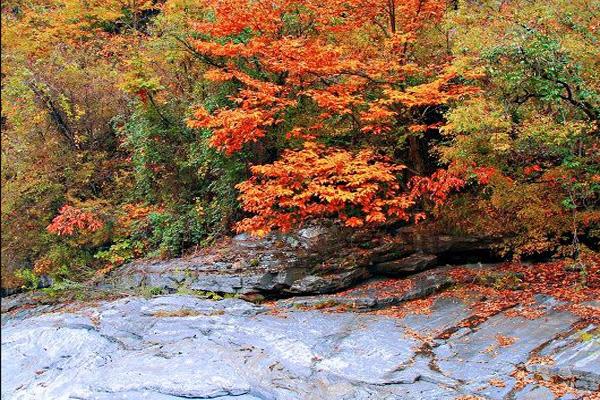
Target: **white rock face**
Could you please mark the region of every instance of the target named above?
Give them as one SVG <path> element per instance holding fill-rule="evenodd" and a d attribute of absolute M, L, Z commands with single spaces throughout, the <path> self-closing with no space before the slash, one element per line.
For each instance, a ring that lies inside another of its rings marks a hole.
<path fill-rule="evenodd" d="M 430 315 L 413 315 L 400 319 L 356 313 L 330 313 L 290 310 L 282 314 L 270 314 L 266 308 L 239 300 L 208 301 L 191 296 L 169 295 L 147 299 L 132 297 L 86 307 L 77 311 L 19 317 L 4 314 L 2 334 L 2 399 L 100 399 L 165 400 L 199 398 L 242 400 L 369 399 L 454 399 L 462 395 L 475 394 L 491 399 L 526 398 L 548 391 L 530 384 L 520 392 L 510 374 L 534 354 L 553 356 L 558 362 L 553 368 L 538 365 L 539 371 L 551 376 L 567 374 L 583 389 L 597 390 L 600 382 L 600 348 L 597 338 L 582 343 L 579 332 L 571 329 L 578 317 L 559 310 L 551 299 L 540 299 L 547 307 L 547 314 L 536 320 L 509 318 L 501 314 L 493 317 L 475 329 L 459 329 L 447 339 L 437 339 L 426 345 L 417 336 L 435 336 L 454 327 L 470 313 L 459 300 L 439 299 Z M 497 333 L 517 337 L 515 344 L 486 351 L 495 342 Z M 506 387 L 497 387 L 488 383 L 492 378 L 504 380 Z M 585 332 L 592 332 L 595 327 L 589 326 Z"/>

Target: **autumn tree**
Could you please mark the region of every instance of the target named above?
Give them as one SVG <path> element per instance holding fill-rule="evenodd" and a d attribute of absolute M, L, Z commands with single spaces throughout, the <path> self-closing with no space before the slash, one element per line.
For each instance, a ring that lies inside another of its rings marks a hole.
<path fill-rule="evenodd" d="M 598 3 L 582 0 L 570 1 L 552 0 L 544 2 L 515 1 L 499 3 L 483 2 L 481 7 L 471 7 L 467 2 L 448 18 L 447 24 L 455 27 L 453 37 L 456 67 L 480 71 L 485 76 L 480 94 L 452 107 L 447 116 L 448 122 L 443 128 L 445 143 L 438 147 L 442 160 L 449 162 L 473 162 L 494 167 L 503 174 L 494 177 L 484 192 L 456 198 L 452 207 L 441 211 L 440 216 L 448 225 L 461 226 L 468 232 L 488 232 L 507 238 L 503 251 L 517 255 L 556 252 L 576 257 L 582 249 L 579 242 L 596 249 L 599 237 L 600 215 L 598 209 L 600 198 L 600 124 L 600 54 L 598 46 Z"/>
<path fill-rule="evenodd" d="M 401 200 L 399 174 L 404 161 L 410 174 L 421 174 L 431 170 L 425 160 L 427 139 L 439 127 L 441 109 L 450 102 L 478 91 L 466 81 L 476 77 L 466 71 L 459 75 L 451 64 L 442 41 L 443 33 L 432 33 L 434 27 L 439 27 L 447 6 L 445 1 L 425 0 L 403 2 L 355 1 L 341 3 L 334 1 L 293 1 L 259 2 L 242 0 L 233 2 L 206 2 L 207 16 L 194 24 L 197 33 L 183 44 L 209 68 L 203 78 L 228 90 L 226 105 L 201 104 L 189 120 L 190 127 L 211 130 L 211 145 L 230 155 L 246 149 L 254 150 L 255 162 L 275 161 L 279 149 L 304 141 L 328 143 L 330 150 L 323 150 L 324 163 L 331 157 L 347 157 L 348 170 L 339 172 L 341 181 L 361 182 L 362 167 L 352 172 L 353 156 L 340 150 L 333 150 L 335 146 L 363 148 L 355 157 L 364 161 L 365 154 L 371 154 L 373 179 L 387 182 L 398 193 L 397 201 L 407 207 L 411 202 Z M 328 201 L 331 212 L 347 222 L 358 225 L 362 219 L 347 219 L 345 208 L 333 205 L 344 202 L 343 192 L 355 197 L 359 191 L 371 192 L 368 203 L 364 197 L 364 219 L 382 222 L 391 215 L 383 213 L 370 214 L 370 207 L 381 208 L 379 202 L 391 201 L 365 182 L 353 192 L 346 187 L 336 196 L 335 172 L 325 188 L 333 193 Z M 252 168 L 258 174 L 304 168 L 308 179 L 319 179 L 320 163 L 308 162 L 315 155 L 302 153 L 321 147 L 311 145 L 297 153 L 287 153 L 271 166 Z M 251 197 L 273 189 L 268 186 L 249 189 L 262 178 L 256 177 L 241 186 L 245 210 L 256 212 L 259 206 Z M 375 147 L 393 157 L 385 169 L 374 160 Z M 268 230 L 268 219 L 260 226 L 254 220 L 240 224 L 242 228 L 259 231 Z M 299 211 L 282 220 L 301 219 L 310 215 L 298 204 Z M 309 197 L 323 195 L 308 186 L 299 196 Z M 274 193 L 266 204 L 275 207 L 279 195 Z M 284 183 L 280 185 L 281 195 L 288 189 Z M 306 160 L 305 166 L 298 165 L 298 160 Z M 396 210 L 390 214 L 403 214 Z"/>
<path fill-rule="evenodd" d="M 54 267 L 87 264 L 92 258 L 85 249 L 67 245 L 55 235 L 46 231 L 46 227 L 66 203 L 91 208 L 106 208 L 120 200 L 127 182 L 125 161 L 126 156 L 119 148 L 119 140 L 113 123 L 115 117 L 127 110 L 128 96 L 118 88 L 120 76 L 125 65 L 124 58 L 140 41 L 138 32 L 131 28 L 125 28 L 130 14 L 126 6 L 118 1 L 104 0 L 85 2 L 69 0 L 53 0 L 40 2 L 2 2 L 2 259 L 3 277 L 16 268 L 30 267 L 42 258 L 58 260 Z"/>

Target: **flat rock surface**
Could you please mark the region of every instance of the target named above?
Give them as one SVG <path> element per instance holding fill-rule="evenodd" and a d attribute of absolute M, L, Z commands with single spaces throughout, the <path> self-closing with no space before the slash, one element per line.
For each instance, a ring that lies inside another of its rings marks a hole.
<path fill-rule="evenodd" d="M 369 313 L 305 310 L 273 304 L 257 305 L 238 299 L 212 301 L 189 295 L 173 295 L 151 297 L 127 297 L 116 300 L 68 306 L 49 312 L 18 316 L 15 311 L 4 315 L 2 334 L 2 399 L 137 399 L 170 400 L 188 398 L 202 398 L 241 400 L 348 399 L 456 399 L 474 395 L 486 399 L 527 399 L 582 398 L 593 393 L 600 383 L 600 343 L 597 326 L 578 324 L 579 317 L 562 309 L 560 303 L 545 295 L 536 299 L 544 312 L 535 319 L 511 316 L 501 312 L 473 327 L 461 327 L 461 323 L 471 314 L 468 304 L 452 296 L 438 297 L 428 313 L 394 317 Z M 556 395 L 533 377 L 534 373 L 569 380 L 575 388 L 571 393 Z M 499 341 L 499 337 L 511 337 L 510 341 Z"/>

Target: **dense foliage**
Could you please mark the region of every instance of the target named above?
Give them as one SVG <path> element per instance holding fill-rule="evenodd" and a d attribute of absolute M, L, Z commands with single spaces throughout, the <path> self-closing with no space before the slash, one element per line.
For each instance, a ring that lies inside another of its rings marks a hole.
<path fill-rule="evenodd" d="M 503 237 L 500 253 L 516 257 L 538 254 L 578 257 L 581 252 L 598 250 L 600 234 L 600 4 L 591 0 L 446 1 L 442 0 L 272 0 L 158 0 L 131 3 L 119 0 L 10 0 L 2 3 L 2 270 L 3 288 L 45 273 L 57 279 L 84 280 L 139 256 L 173 256 L 236 230 L 262 235 L 274 229 L 286 230 L 315 218 L 328 218 L 358 229 L 378 229 L 418 222 L 438 231 Z"/>

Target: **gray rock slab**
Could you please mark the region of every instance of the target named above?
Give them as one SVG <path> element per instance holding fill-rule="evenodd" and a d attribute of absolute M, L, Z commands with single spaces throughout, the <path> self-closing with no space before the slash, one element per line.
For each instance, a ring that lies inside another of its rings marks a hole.
<path fill-rule="evenodd" d="M 510 375 L 519 365 L 524 365 L 534 352 L 552 342 L 562 334 L 570 331 L 572 325 L 578 321 L 578 316 L 551 308 L 539 319 L 527 319 L 519 317 L 508 317 L 503 313 L 497 314 L 473 329 L 468 328 L 453 335 L 433 350 L 438 368 L 446 376 L 456 380 L 470 391 L 495 399 L 502 399 L 512 391 L 516 382 Z M 507 345 L 502 345 L 499 340 L 500 336 L 514 339 L 514 343 Z M 491 383 L 492 380 L 500 380 L 505 384 L 502 388 Z"/>
<path fill-rule="evenodd" d="M 212 301 L 189 295 L 168 295 L 149 298 L 129 297 L 65 311 L 2 320 L 2 399 L 137 399 L 168 400 L 189 398 L 294 400 L 317 399 L 454 399 L 462 395 L 476 395 L 491 399 L 507 396 L 516 383 L 510 374 L 516 366 L 525 363 L 532 352 L 555 355 L 559 367 L 571 366 L 594 373 L 595 349 L 569 332 L 576 316 L 549 307 L 546 315 L 538 320 L 526 320 L 498 315 L 479 326 L 438 342 L 428 343 L 417 335 L 433 335 L 455 325 L 469 315 L 468 307 L 457 299 L 441 298 L 433 306 L 430 314 L 394 318 L 364 313 L 328 313 L 317 310 L 303 311 L 270 308 L 235 299 Z M 519 338 L 512 346 L 497 347 L 496 333 Z M 516 393 L 524 399 L 542 393 L 544 389 L 533 387 Z M 492 378 L 504 380 L 505 387 L 499 388 L 487 383 Z"/>
<path fill-rule="evenodd" d="M 600 391 L 600 333 L 597 326 L 590 325 L 582 329 L 577 329 L 570 336 L 553 341 L 541 350 L 539 354 L 541 356 L 548 357 L 553 360 L 553 364 L 528 364 L 528 370 L 539 373 L 547 377 L 558 376 L 564 379 L 574 379 L 576 388 L 596 391 Z"/>
<path fill-rule="evenodd" d="M 515 400 L 554 400 L 555 398 L 554 394 L 547 388 L 542 386 L 531 384 L 529 384 L 520 391 L 515 395 Z"/>

